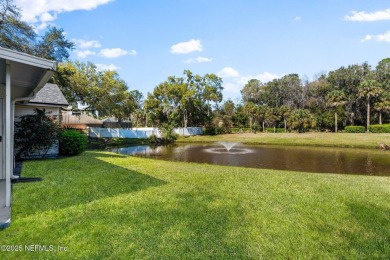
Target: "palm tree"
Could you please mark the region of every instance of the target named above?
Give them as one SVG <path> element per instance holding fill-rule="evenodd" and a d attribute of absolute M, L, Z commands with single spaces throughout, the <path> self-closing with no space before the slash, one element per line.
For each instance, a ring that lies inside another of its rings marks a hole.
<path fill-rule="evenodd" d="M 369 79 L 367 80 L 362 81 L 358 88 L 358 97 L 366 100 L 367 112 L 367 127 L 366 131 L 368 132 L 369 131 L 370 119 L 370 103 L 372 98 L 375 97 L 379 96 L 383 91 L 383 90 L 380 84 L 377 80 Z"/>
<path fill-rule="evenodd" d="M 282 117 L 284 122 L 284 127 L 286 133 L 287 131 L 287 120 L 291 113 L 291 110 L 285 105 L 283 105 L 279 108 L 279 112 Z"/>
<path fill-rule="evenodd" d="M 335 108 L 335 133 L 339 132 L 338 131 L 338 113 L 337 115 L 338 108 L 346 104 L 346 97 L 343 91 L 339 90 L 332 90 L 326 97 L 326 105 L 329 107 Z"/>
<path fill-rule="evenodd" d="M 252 130 L 253 124 L 253 122 L 255 118 L 257 113 L 257 109 L 256 105 L 252 102 L 247 102 L 246 104 L 245 102 L 244 109 L 245 113 L 248 115 L 250 122 L 250 127 Z"/>
<path fill-rule="evenodd" d="M 380 96 L 378 101 L 374 103 L 374 110 L 378 112 L 379 114 L 379 124 L 382 124 L 382 113 L 385 112 L 390 111 L 390 93 L 386 92 L 387 93 L 382 93 L 384 94 Z"/>

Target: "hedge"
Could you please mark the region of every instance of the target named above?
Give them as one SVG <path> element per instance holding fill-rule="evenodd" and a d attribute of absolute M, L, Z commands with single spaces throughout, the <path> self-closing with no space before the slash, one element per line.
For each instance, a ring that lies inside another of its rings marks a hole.
<path fill-rule="evenodd" d="M 383 124 L 381 125 L 370 125 L 369 127 L 369 131 L 373 133 L 390 133 L 390 124 Z"/>
<path fill-rule="evenodd" d="M 86 135 L 82 134 L 76 130 L 72 129 L 65 129 L 60 133 L 59 140 L 59 151 L 61 155 L 78 155 L 82 153 L 82 152 L 86 150 L 88 142 L 88 139 Z"/>
<path fill-rule="evenodd" d="M 276 128 L 275 131 L 277 133 L 284 133 L 285 131 L 285 129 L 283 128 Z M 270 133 L 274 133 L 274 128 L 265 128 L 265 132 Z"/>
<path fill-rule="evenodd" d="M 364 133 L 366 130 L 364 126 L 346 126 L 344 130 L 346 131 L 344 132 L 351 133 Z"/>

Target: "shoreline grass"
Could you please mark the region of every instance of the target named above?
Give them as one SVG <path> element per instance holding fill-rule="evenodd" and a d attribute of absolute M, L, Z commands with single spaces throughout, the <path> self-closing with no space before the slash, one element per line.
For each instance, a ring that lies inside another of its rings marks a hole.
<path fill-rule="evenodd" d="M 228 134 L 212 136 L 205 136 L 207 135 L 199 136 L 181 137 L 176 141 L 179 143 L 211 143 L 220 141 L 237 142 L 254 145 L 275 145 L 298 146 L 338 147 L 347 148 L 356 148 L 379 149 L 379 144 L 384 143 L 390 145 L 390 134 L 386 133 L 381 134 L 367 133 L 333 133 L 312 132 L 308 133 L 260 133 Z"/>
<path fill-rule="evenodd" d="M 390 178 L 365 176 L 306 173 L 176 162 L 130 157 L 107 152 L 88 151 L 80 156 L 53 160 L 30 161 L 25 163 L 22 174 L 26 177 L 38 176 L 43 178 L 43 182 L 19 183 L 13 186 L 12 222 L 10 227 L 0 232 L 0 245 L 50 245 L 67 247 L 67 251 L 10 252 L 0 251 L 0 259 L 23 259 L 27 258 L 84 259 L 102 258 L 125 259 L 163 258 L 186 259 L 251 259 L 333 259 L 337 258 L 384 259 L 390 255 Z"/>

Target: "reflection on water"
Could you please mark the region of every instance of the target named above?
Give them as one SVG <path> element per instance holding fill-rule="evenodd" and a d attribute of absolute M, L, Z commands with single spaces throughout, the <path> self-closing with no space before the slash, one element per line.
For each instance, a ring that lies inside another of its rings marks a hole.
<path fill-rule="evenodd" d="M 178 145 L 153 147 L 147 146 L 134 146 L 123 148 L 118 148 L 110 150 L 123 154 L 139 156 L 149 158 L 155 158 L 167 160 L 193 162 L 245 167 L 260 168 L 326 173 L 337 173 L 358 174 L 390 176 L 390 152 L 362 149 L 323 148 L 311 147 L 292 147 L 270 146 L 247 146 L 241 145 L 232 149 L 229 153 L 217 145 Z"/>

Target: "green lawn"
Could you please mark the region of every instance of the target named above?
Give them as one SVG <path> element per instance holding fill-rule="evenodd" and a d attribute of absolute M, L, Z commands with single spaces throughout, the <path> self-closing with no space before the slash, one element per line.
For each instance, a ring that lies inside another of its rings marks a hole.
<path fill-rule="evenodd" d="M 260 133 L 254 134 L 250 133 L 238 134 L 230 134 L 211 136 L 195 136 L 184 138 L 179 138 L 178 142 L 190 143 L 209 142 L 223 141 L 240 142 L 248 144 L 261 144 L 284 145 L 313 146 L 343 147 L 358 148 L 378 148 L 380 143 L 384 143 L 390 145 L 390 134 L 388 133 L 379 134 L 369 133 L 335 133 L 313 132 L 299 134 L 297 133 Z"/>
<path fill-rule="evenodd" d="M 0 252 L 0 259 L 46 258 L 83 259 L 97 259 L 101 258 L 122 259 L 162 258 L 169 259 L 333 259 L 386 259 L 390 254 L 390 177 L 377 177 L 293 172 L 162 161 L 130 157 L 109 153 L 89 151 L 81 156 L 54 160 L 31 161 L 24 163 L 23 176 L 39 176 L 45 178 L 42 182 L 14 184 L 13 191 L 12 225 L 0 233 L 0 245 L 23 245 L 23 252 Z M 26 252 L 24 245 L 54 245 L 54 252 Z M 58 252 L 57 246 L 67 247 L 67 252 Z"/>

